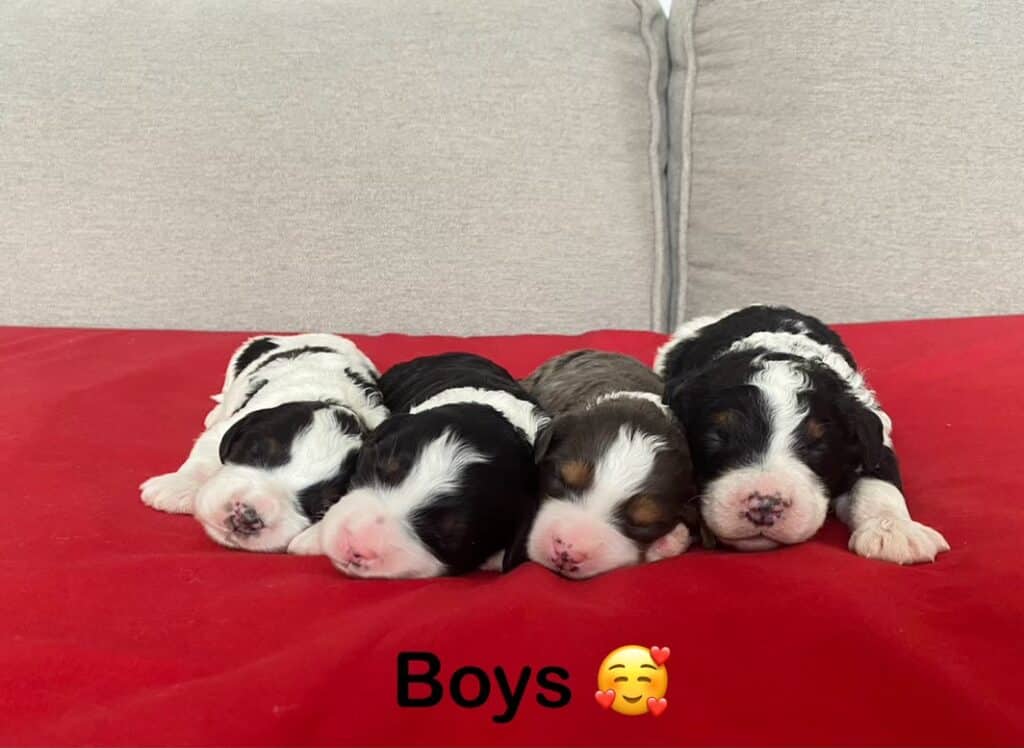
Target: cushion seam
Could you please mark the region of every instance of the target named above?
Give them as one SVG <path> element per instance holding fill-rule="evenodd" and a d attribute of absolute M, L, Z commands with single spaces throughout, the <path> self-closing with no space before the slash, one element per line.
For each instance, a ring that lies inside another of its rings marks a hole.
<path fill-rule="evenodd" d="M 649 307 L 650 329 L 660 331 L 667 330 L 669 310 L 672 303 L 671 294 L 666 292 L 670 287 L 671 279 L 669 231 L 665 221 L 667 191 L 662 189 L 664 168 L 660 163 L 659 144 L 664 132 L 658 93 L 657 57 L 655 53 L 651 29 L 652 16 L 647 13 L 649 6 L 645 6 L 645 0 L 632 0 L 639 13 L 639 31 L 648 59 L 648 87 L 647 91 L 649 124 L 648 165 L 651 193 L 651 204 L 654 233 L 651 292 Z"/>
<path fill-rule="evenodd" d="M 687 258 L 688 229 L 692 186 L 692 131 L 693 109 L 697 72 L 697 64 L 694 40 L 694 28 L 699 0 L 694 0 L 686 10 L 688 14 L 683 29 L 683 41 L 686 60 L 686 76 L 684 84 L 683 105 L 680 127 L 680 150 L 681 160 L 678 190 L 678 218 L 675 241 L 676 282 L 672 302 L 672 315 L 669 321 L 672 328 L 686 318 L 686 308 L 689 296 L 689 278 Z"/>

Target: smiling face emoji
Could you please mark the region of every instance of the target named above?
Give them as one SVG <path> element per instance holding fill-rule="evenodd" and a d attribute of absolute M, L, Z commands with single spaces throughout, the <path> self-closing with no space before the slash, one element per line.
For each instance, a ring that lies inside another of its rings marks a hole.
<path fill-rule="evenodd" d="M 628 645 L 612 651 L 601 663 L 598 674 L 598 691 L 596 695 L 599 703 L 621 714 L 635 716 L 649 712 L 649 698 L 656 701 L 655 709 L 664 707 L 664 702 L 657 704 L 666 694 L 668 679 L 667 670 L 664 664 L 658 665 L 652 657 L 651 649 L 636 645 Z"/>

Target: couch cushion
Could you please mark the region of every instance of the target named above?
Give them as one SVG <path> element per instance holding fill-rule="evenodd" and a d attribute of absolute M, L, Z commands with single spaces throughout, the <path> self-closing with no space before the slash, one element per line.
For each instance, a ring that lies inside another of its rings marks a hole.
<path fill-rule="evenodd" d="M 935 3 L 799 0 L 788 2 L 675 0 L 670 28 L 672 133 L 671 184 L 674 244 L 681 255 L 678 314 L 695 315 L 756 301 L 789 303 L 834 321 L 1015 312 L 1024 311 L 1024 179 L 1024 101 L 1019 92 L 1024 53 L 1018 34 L 1024 23 L 1024 5 L 1012 1 Z"/>
<path fill-rule="evenodd" d="M 848 533 L 831 520 L 816 539 L 797 547 L 758 555 L 696 549 L 672 560 L 573 583 L 530 563 L 502 576 L 479 572 L 462 578 L 389 582 L 345 579 L 323 559 L 239 553 L 213 545 L 192 518 L 157 513 L 139 502 L 137 484 L 148 475 L 177 467 L 199 429 L 239 334 L 0 329 L 0 362 L 6 402 L 0 425 L 0 471 L 5 509 L 0 534 L 0 745 L 695 745 L 1020 745 L 1024 730 L 1021 630 L 1024 613 L 1019 425 L 1024 419 L 1024 400 L 1018 396 L 1024 349 L 1005 342 L 1024 338 L 1024 318 L 848 326 L 843 331 L 893 419 L 912 513 L 943 532 L 953 547 L 933 564 L 905 568 L 856 557 L 846 549 Z M 459 349 L 489 355 L 520 377 L 554 354 L 584 346 L 627 352 L 649 362 L 663 336 L 607 332 L 574 337 L 415 338 L 393 335 L 357 339 L 382 369 L 416 355 Z M 670 647 L 668 709 L 659 719 L 623 717 L 600 709 L 594 699 L 598 666 L 610 649 L 632 643 Z M 447 693 L 452 671 L 460 667 L 502 668 L 514 681 L 526 665 L 533 669 L 519 712 L 505 725 L 492 720 L 505 709 L 493 675 L 489 702 L 478 708 L 459 708 Z M 396 702 L 398 653 L 425 650 L 440 656 L 446 695 L 436 708 L 400 708 Z M 545 665 L 567 668 L 572 701 L 561 709 L 541 707 L 534 678 Z"/>
<path fill-rule="evenodd" d="M 17 0 L 0 5 L 0 251 L 7 265 L 0 277 L 0 323 L 73 324 L 222 329 L 321 329 L 477 332 L 663 327 L 666 297 L 664 202 L 664 89 L 667 83 L 666 23 L 656 0 L 523 0 L 491 4 L 393 0 L 346 2 L 157 2 L 81 3 L 68 0 Z"/>

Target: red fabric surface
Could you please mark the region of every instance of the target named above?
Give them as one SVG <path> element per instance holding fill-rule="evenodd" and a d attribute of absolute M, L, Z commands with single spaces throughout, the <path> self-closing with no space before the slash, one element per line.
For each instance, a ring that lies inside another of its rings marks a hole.
<path fill-rule="evenodd" d="M 404 582 L 348 581 L 321 559 L 234 553 L 211 544 L 192 519 L 157 513 L 140 504 L 136 486 L 144 477 L 176 468 L 199 430 L 227 357 L 244 335 L 162 332 L 0 329 L 0 381 L 5 389 L 0 444 L 4 512 L 0 530 L 0 745 L 106 745 L 683 744 L 695 745 L 870 744 L 961 745 L 1024 744 L 1024 605 L 1021 425 L 1024 421 L 1024 317 L 848 326 L 842 330 L 892 415 L 912 513 L 945 533 L 953 548 L 934 564 L 906 568 L 860 559 L 845 549 L 847 534 L 833 519 L 812 543 L 766 554 L 693 551 L 677 559 L 572 583 L 532 564 L 505 575 Z M 396 704 L 396 657 L 402 650 L 429 650 L 441 657 L 444 678 L 465 664 L 511 672 L 554 665 L 568 669 L 572 700 L 564 709 L 541 708 L 532 682 L 517 716 L 505 725 L 491 721 L 503 708 L 496 683 L 488 703 L 477 709 L 458 708 L 448 696 L 434 709 L 401 709 Z M 414 338 L 392 335 L 356 339 L 382 368 L 415 355 L 459 348 L 489 355 L 521 376 L 549 355 L 582 345 L 624 351 L 650 361 L 660 335 L 601 332 L 578 337 Z M 625 717 L 599 708 L 594 699 L 597 666 L 611 649 L 630 643 L 670 646 L 668 708 L 661 717 Z"/>

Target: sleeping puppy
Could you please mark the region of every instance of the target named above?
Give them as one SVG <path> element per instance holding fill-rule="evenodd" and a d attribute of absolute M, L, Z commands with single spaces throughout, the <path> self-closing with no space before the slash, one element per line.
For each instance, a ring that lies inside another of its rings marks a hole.
<path fill-rule="evenodd" d="M 687 522 L 696 528 L 697 509 L 688 448 L 676 420 L 662 403 L 663 381 L 648 368 L 630 356 L 584 349 L 562 355 L 543 364 L 523 382 L 525 388 L 554 419 L 537 443 L 536 458 L 540 467 L 541 503 L 537 514 L 516 552 L 567 577 L 581 580 L 619 567 L 676 556 L 686 550 L 692 541 Z"/>
<path fill-rule="evenodd" d="M 395 413 L 370 435 L 359 458 L 349 494 L 328 511 L 323 521 L 296 538 L 288 549 L 295 553 L 324 553 L 339 570 L 352 577 L 417 578 L 464 573 L 484 566 L 512 568 L 505 551 L 536 504 L 536 470 L 533 460 L 533 442 L 547 418 L 511 376 L 498 365 L 473 354 L 453 353 L 420 358 L 393 367 L 379 381 L 386 402 Z"/>
<path fill-rule="evenodd" d="M 212 397 L 218 403 L 205 418 L 206 428 L 177 472 L 151 478 L 141 485 L 142 502 L 162 511 L 194 514 L 212 539 L 225 546 L 254 551 L 284 551 L 295 536 L 322 517 L 326 510 L 346 492 L 364 436 L 383 421 L 388 413 L 377 385 L 378 372 L 368 358 L 349 340 L 324 333 L 280 337 L 259 337 L 248 340 L 231 356 L 221 394 Z"/>
<path fill-rule="evenodd" d="M 852 531 L 849 548 L 862 556 L 906 564 L 930 561 L 950 547 L 940 533 L 911 519 L 905 502 L 897 459 L 892 447 L 891 422 L 858 370 L 853 357 L 837 334 L 818 320 L 785 307 L 753 306 L 715 318 L 700 318 L 684 324 L 659 351 L 655 366 L 667 379 L 666 400 L 685 426 L 693 456 L 704 521 L 721 541 L 739 550 L 759 550 L 806 541 L 823 525 L 830 503 Z"/>

